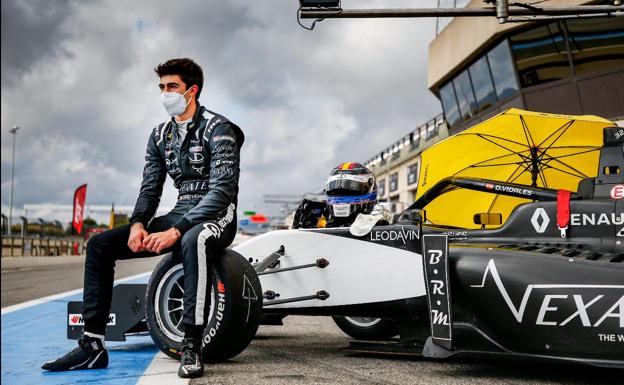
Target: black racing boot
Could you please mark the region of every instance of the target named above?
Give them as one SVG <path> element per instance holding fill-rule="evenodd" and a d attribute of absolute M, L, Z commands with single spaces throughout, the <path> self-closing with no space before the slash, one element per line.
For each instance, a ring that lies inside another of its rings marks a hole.
<path fill-rule="evenodd" d="M 64 356 L 52 361 L 47 362 L 43 364 L 42 369 L 52 371 L 66 371 L 71 370 L 94 369 L 106 368 L 108 364 L 108 356 L 107 351 L 103 346 L 102 341 L 98 338 L 90 337 L 83 334 L 78 341 L 78 347 L 68 353 Z"/>
<path fill-rule="evenodd" d="M 181 350 L 182 351 L 181 358 L 181 363 L 178 372 L 178 376 L 182 378 L 192 378 L 201 377 L 204 372 L 204 366 L 201 355 L 201 340 L 193 338 L 183 338 Z"/>

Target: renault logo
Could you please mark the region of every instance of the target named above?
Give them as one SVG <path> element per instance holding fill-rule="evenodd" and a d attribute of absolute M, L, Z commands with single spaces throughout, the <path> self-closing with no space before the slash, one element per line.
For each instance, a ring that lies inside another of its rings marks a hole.
<path fill-rule="evenodd" d="M 537 233 L 544 233 L 550 221 L 550 220 L 544 208 L 537 208 L 534 213 L 531 219 L 531 222 L 534 228 Z"/>

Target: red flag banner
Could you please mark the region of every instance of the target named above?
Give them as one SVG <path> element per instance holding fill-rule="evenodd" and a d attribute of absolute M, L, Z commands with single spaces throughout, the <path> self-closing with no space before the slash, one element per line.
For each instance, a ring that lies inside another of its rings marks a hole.
<path fill-rule="evenodd" d="M 73 215 L 72 224 L 74 229 L 80 234 L 82 230 L 84 215 L 85 204 L 86 196 L 87 184 L 84 184 L 77 188 L 74 194 L 73 205 Z"/>

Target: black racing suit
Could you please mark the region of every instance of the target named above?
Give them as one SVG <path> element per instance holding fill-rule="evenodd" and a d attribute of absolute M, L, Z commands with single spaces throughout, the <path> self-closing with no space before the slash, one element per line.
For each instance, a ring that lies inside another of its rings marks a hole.
<path fill-rule="evenodd" d="M 141 189 L 129 224 L 120 226 L 96 235 L 89 240 L 86 253 L 83 315 L 86 331 L 98 334 L 104 334 L 111 305 L 115 260 L 155 256 L 149 251 L 133 253 L 127 245 L 131 225 L 140 221 L 149 233 L 163 231 L 175 226 L 182 234 L 182 239 L 171 248 L 161 253 L 172 251 L 181 257 L 184 269 L 183 324 L 188 325 L 202 325 L 208 310 L 206 306 L 206 291 L 210 281 L 210 260 L 215 251 L 227 247 L 233 240 L 237 229 L 236 213 L 239 173 L 240 149 L 245 138 L 240 128 L 222 116 L 214 113 L 197 104 L 197 108 L 184 140 L 179 142 L 176 121 L 172 119 L 155 127 L 148 141 Z M 167 173 L 171 176 L 179 193 L 175 207 L 165 215 L 153 218 L 158 207 Z"/>

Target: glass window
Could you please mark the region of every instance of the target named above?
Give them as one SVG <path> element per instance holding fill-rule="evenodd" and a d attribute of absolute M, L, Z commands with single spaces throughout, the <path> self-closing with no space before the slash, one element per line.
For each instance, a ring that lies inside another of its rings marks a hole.
<path fill-rule="evenodd" d="M 443 108 L 447 122 L 449 126 L 454 126 L 459 120 L 459 112 L 457 102 L 454 91 L 452 82 L 449 82 L 444 86 L 440 88 L 440 96 Z"/>
<path fill-rule="evenodd" d="M 570 43 L 570 48 L 576 73 L 580 75 L 601 70 L 607 70 L 611 68 L 624 68 L 624 23 L 618 18 L 610 19 L 597 19 L 575 20 L 567 21 L 568 35 Z"/>
<path fill-rule="evenodd" d="M 471 77 L 477 104 L 479 113 L 480 112 L 489 108 L 496 104 L 496 97 L 486 55 L 475 62 L 469 69 L 470 77 Z"/>
<path fill-rule="evenodd" d="M 425 139 L 428 140 L 429 140 L 438 134 L 438 126 L 433 123 L 435 122 L 431 122 L 427 127 L 426 130 L 426 134 Z"/>
<path fill-rule="evenodd" d="M 415 131 L 410 134 L 410 140 L 411 144 L 410 147 L 410 151 L 412 151 L 418 148 L 420 144 L 420 130 L 418 127 Z"/>
<path fill-rule="evenodd" d="M 385 179 L 381 179 L 377 182 L 378 188 L 378 196 L 382 197 L 385 193 Z"/>
<path fill-rule="evenodd" d="M 520 79 L 521 86 L 525 87 L 557 80 L 571 76 L 571 70 L 567 55 L 563 33 L 558 23 L 552 23 L 545 26 L 534 28 L 525 32 L 519 33 L 511 38 L 511 45 Z"/>
<path fill-rule="evenodd" d="M 453 81 L 457 97 L 461 119 L 466 120 L 475 115 L 477 110 L 471 83 L 469 75 L 467 70 L 465 70 L 457 76 Z"/>
<path fill-rule="evenodd" d="M 418 164 L 414 164 L 408 167 L 407 181 L 409 185 L 417 182 L 418 172 Z"/>
<path fill-rule="evenodd" d="M 397 190 L 398 188 L 398 173 L 393 173 L 395 174 L 390 175 L 389 180 L 389 191 L 392 192 Z"/>
<path fill-rule="evenodd" d="M 492 49 L 487 55 L 497 95 L 499 100 L 504 100 L 510 98 L 518 92 L 518 86 L 516 80 L 515 72 L 511 57 L 511 55 L 507 41 L 505 40 Z"/>

